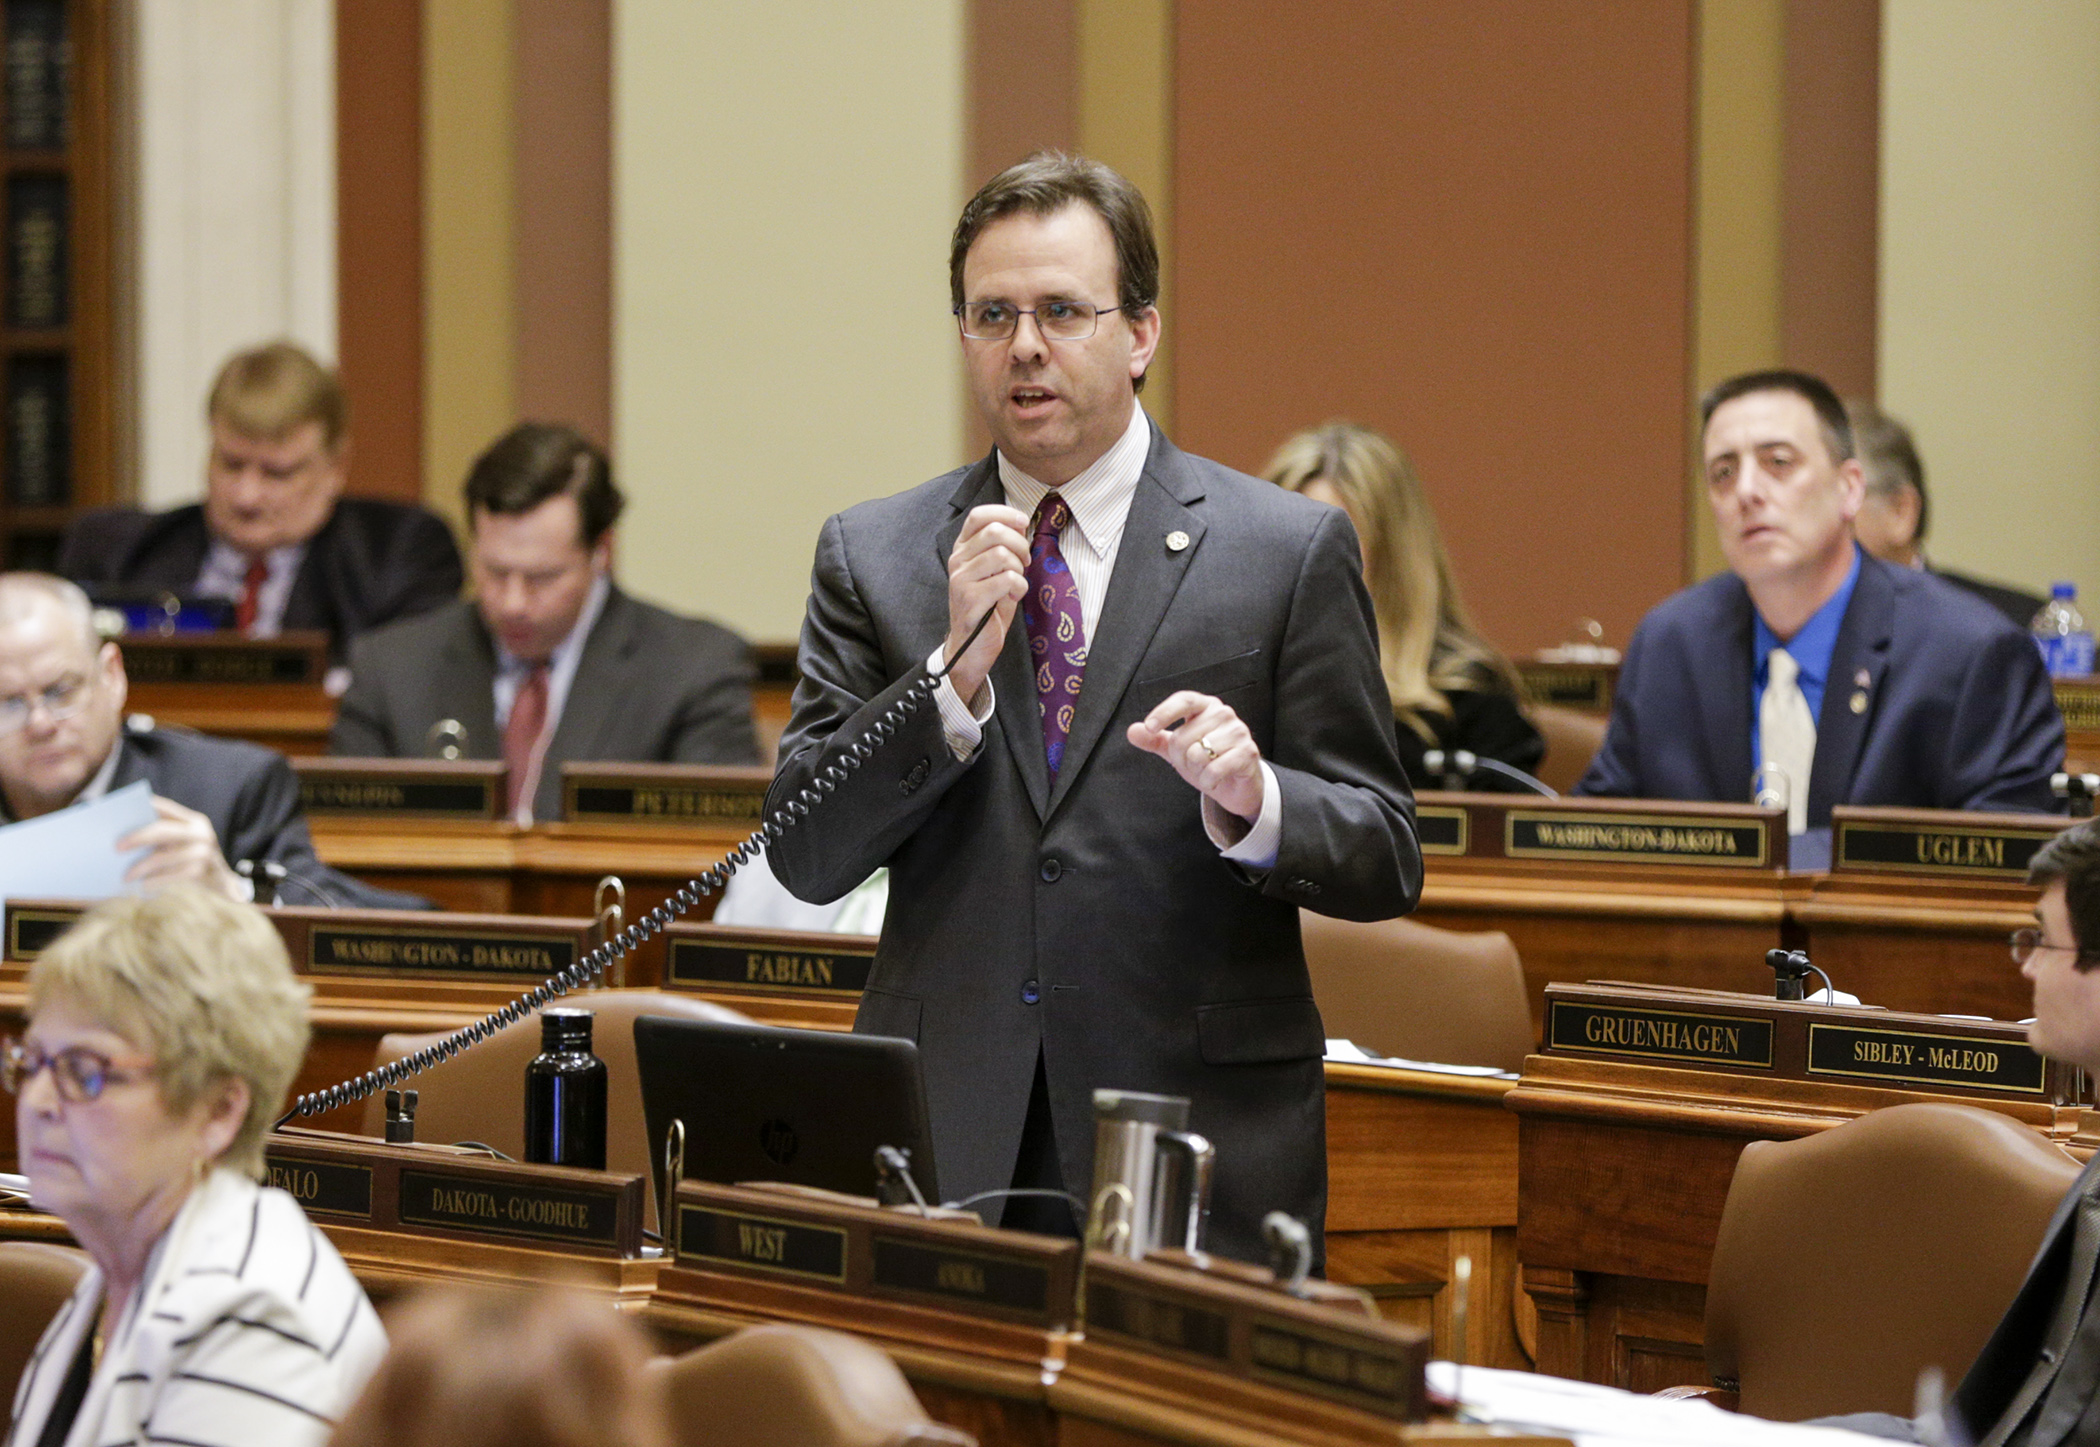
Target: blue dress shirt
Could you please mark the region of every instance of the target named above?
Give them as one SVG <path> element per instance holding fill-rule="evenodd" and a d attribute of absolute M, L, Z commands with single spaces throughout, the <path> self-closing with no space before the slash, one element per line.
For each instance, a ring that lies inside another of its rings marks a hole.
<path fill-rule="evenodd" d="M 1798 682 L 1812 717 L 1820 723 L 1822 702 L 1837 638 L 1861 569 L 1859 550 L 1856 543 L 1850 568 L 1838 591 L 1784 645 L 1753 608 L 1753 692 L 1750 702 L 1752 767 L 1763 761 L 1759 723 L 1762 699 L 1769 675 L 1769 654 L 1781 646 L 1792 656 L 1799 670 Z"/>

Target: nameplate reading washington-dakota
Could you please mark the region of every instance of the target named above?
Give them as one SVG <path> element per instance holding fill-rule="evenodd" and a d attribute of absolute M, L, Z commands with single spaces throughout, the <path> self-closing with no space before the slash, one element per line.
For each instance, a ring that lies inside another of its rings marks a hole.
<path fill-rule="evenodd" d="M 315 924 L 308 935 L 307 962 L 309 969 L 338 972 L 409 972 L 473 977 L 496 976 L 546 977 L 570 967 L 577 957 L 574 937 L 555 934 L 527 935 L 337 927 Z"/>
<path fill-rule="evenodd" d="M 2045 1061 L 2021 1040 L 1944 1036 L 1927 1033 L 1863 1028 L 1814 1022 L 1809 1025 L 1807 1074 L 1832 1075 L 1924 1086 L 1940 1085 L 2018 1095 L 2042 1096 L 2044 1089 Z"/>
<path fill-rule="evenodd" d="M 601 1246 L 618 1244 L 619 1190 L 571 1190 L 532 1185 L 517 1185 L 484 1176 L 404 1169 L 400 1174 L 398 1215 L 402 1224 Z"/>
<path fill-rule="evenodd" d="M 1150 1346 L 1226 1362 L 1230 1360 L 1229 1318 L 1220 1312 L 1091 1278 L 1086 1287 L 1086 1328 L 1088 1335 L 1120 1336 Z"/>
<path fill-rule="evenodd" d="M 847 1239 L 845 1230 L 689 1205 L 679 1206 L 678 1260 L 704 1266 L 730 1265 L 768 1273 L 818 1279 L 835 1284 L 844 1283 Z"/>
<path fill-rule="evenodd" d="M 749 789 L 709 785 L 666 783 L 616 783 L 572 784 L 565 816 L 572 821 L 597 822 L 602 821 L 725 824 L 755 827 L 762 819 L 765 797 L 764 787 Z"/>
<path fill-rule="evenodd" d="M 939 1247 L 877 1234 L 871 1238 L 871 1284 L 881 1290 L 935 1298 L 965 1307 L 997 1308 L 1049 1325 L 1050 1270 L 1046 1265 L 1032 1261 Z"/>
<path fill-rule="evenodd" d="M 1769 1069 L 1773 1066 L 1773 1025 L 1768 1019 L 1621 1007 L 1558 1000 L 1552 1001 L 1547 1038 L 1548 1048 L 1705 1064 L 1721 1064 Z"/>
<path fill-rule="evenodd" d="M 1388 1416 L 1406 1418 L 1418 1404 L 1414 1387 L 1420 1376 L 1420 1368 L 1399 1345 L 1369 1341 L 1342 1343 L 1285 1324 L 1256 1320 L 1250 1326 L 1251 1363 L 1255 1377 L 1268 1377 L 1294 1389 L 1306 1391 Z"/>
<path fill-rule="evenodd" d="M 368 1220 L 372 1216 L 373 1174 L 371 1167 L 327 1161 L 303 1159 L 269 1152 L 267 1156 L 267 1184 L 290 1193 L 308 1213 Z"/>
<path fill-rule="evenodd" d="M 1663 863 L 1709 867 L 1763 868 L 1769 861 L 1768 831 L 1765 822 L 1732 818 L 1685 815 L 1641 815 L 1512 809 L 1505 817 L 1504 855 L 1517 858 Z"/>
<path fill-rule="evenodd" d="M 2029 862 L 2040 847 L 2058 831 L 2053 827 L 2034 829 L 1932 825 L 1841 820 L 1837 823 L 1836 868 L 1933 874 L 1940 876 L 2024 880 Z"/>
<path fill-rule="evenodd" d="M 308 815 L 378 815 L 491 819 L 497 815 L 495 784 L 492 778 L 426 778 L 410 776 L 376 774 L 366 777 L 302 776 L 300 782 L 301 801 Z"/>
<path fill-rule="evenodd" d="M 1417 831 L 1421 852 L 1428 855 L 1464 855 L 1467 851 L 1469 840 L 1469 816 L 1463 807 L 1420 805 L 1417 811 Z"/>
<path fill-rule="evenodd" d="M 873 951 L 815 950 L 687 939 L 672 939 L 669 957 L 669 978 L 673 983 L 723 988 L 849 995 L 864 990 L 873 961 Z"/>

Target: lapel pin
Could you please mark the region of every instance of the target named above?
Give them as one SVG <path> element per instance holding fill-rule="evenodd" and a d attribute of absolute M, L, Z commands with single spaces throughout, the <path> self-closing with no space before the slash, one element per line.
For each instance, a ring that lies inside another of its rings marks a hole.
<path fill-rule="evenodd" d="M 1871 683 L 1871 675 L 1868 669 L 1860 668 L 1855 675 L 1855 685 L 1861 689 L 1867 689 Z"/>
<path fill-rule="evenodd" d="M 1849 701 L 1850 710 L 1856 715 L 1865 713 L 1868 705 L 1868 694 L 1863 688 L 1853 693 Z"/>
<path fill-rule="evenodd" d="M 1166 535 L 1165 542 L 1169 551 L 1177 553 L 1184 550 L 1189 546 L 1190 540 L 1189 536 L 1185 531 L 1175 530 Z"/>

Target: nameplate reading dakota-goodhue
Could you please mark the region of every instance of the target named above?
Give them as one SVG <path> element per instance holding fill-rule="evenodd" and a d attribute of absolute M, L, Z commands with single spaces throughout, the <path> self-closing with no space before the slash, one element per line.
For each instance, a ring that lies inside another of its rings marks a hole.
<path fill-rule="evenodd" d="M 1098 1280 L 1087 1281 L 1086 1329 L 1089 1335 L 1121 1336 L 1154 1347 L 1192 1354 L 1222 1362 L 1230 1361 L 1228 1316 L 1220 1312 Z"/>
<path fill-rule="evenodd" d="M 2020 1040 L 1959 1037 L 1812 1022 L 1808 1028 L 1808 1074 L 1869 1079 L 1902 1084 L 1955 1086 L 2007 1094 L 2041 1096 L 2044 1090 L 2045 1060 Z"/>
<path fill-rule="evenodd" d="M 267 1156 L 268 1184 L 292 1195 L 307 1212 L 369 1220 L 372 1214 L 373 1172 L 370 1167 L 284 1156 L 272 1151 Z"/>
<path fill-rule="evenodd" d="M 864 989 L 874 960 L 871 952 L 824 951 L 673 938 L 670 945 L 669 978 L 673 983 L 753 990 L 783 990 L 803 994 L 855 995 Z"/>
<path fill-rule="evenodd" d="M 1548 1048 L 1705 1064 L 1721 1064 L 1769 1069 L 1773 1064 L 1773 1026 L 1769 1020 L 1688 1012 L 1626 1008 L 1557 1000 L 1552 1002 L 1547 1039 Z"/>
<path fill-rule="evenodd" d="M 1267 1376 L 1289 1386 L 1389 1416 L 1406 1417 L 1415 1404 L 1414 1382 L 1418 1375 L 1397 1351 L 1382 1352 L 1360 1344 L 1338 1343 L 1285 1324 L 1256 1320 L 1250 1327 L 1251 1363 L 1256 1377 Z"/>
<path fill-rule="evenodd" d="M 678 822 L 756 826 L 763 816 L 765 791 L 681 784 L 605 784 L 573 785 L 565 816 L 572 821 Z"/>
<path fill-rule="evenodd" d="M 353 929 L 315 924 L 309 933 L 308 968 L 340 972 L 407 972 L 475 977 L 496 976 L 545 977 L 569 968 L 577 958 L 574 939 L 560 935 L 481 934 L 390 929 Z"/>
<path fill-rule="evenodd" d="M 1950 828 L 1841 820 L 1838 825 L 1835 864 L 1840 869 L 1880 870 L 2023 881 L 2031 858 L 2056 831 L 2031 831 L 1997 828 Z"/>
<path fill-rule="evenodd" d="M 485 778 L 449 779 L 377 776 L 365 778 L 303 776 L 300 781 L 301 800 L 307 813 L 333 816 L 374 814 L 489 819 L 497 815 L 493 782 Z"/>
<path fill-rule="evenodd" d="M 1766 824 L 1722 817 L 1512 810 L 1506 815 L 1504 853 L 1511 858 L 1555 859 L 1662 863 L 1708 867 L 1758 868 L 1768 864 L 1768 837 Z"/>
<path fill-rule="evenodd" d="M 1422 804 L 1417 811 L 1417 831 L 1421 852 L 1427 855 L 1462 855 L 1467 852 L 1469 841 L 1469 816 L 1463 808 Z"/>
<path fill-rule="evenodd" d="M 1033 1262 L 944 1248 L 877 1234 L 871 1240 L 871 1284 L 878 1289 L 935 1298 L 968 1306 L 1000 1308 L 1048 1324 L 1050 1271 L 1047 1266 Z"/>
<path fill-rule="evenodd" d="M 837 1284 L 844 1283 L 847 1239 L 845 1230 L 681 1204 L 679 1211 L 678 1259 L 702 1265 L 730 1265 L 775 1274 L 814 1278 Z"/>
<path fill-rule="evenodd" d="M 514 1185 L 482 1176 L 405 1169 L 400 1173 L 398 1214 L 401 1223 L 600 1246 L 617 1245 L 619 1193 Z"/>

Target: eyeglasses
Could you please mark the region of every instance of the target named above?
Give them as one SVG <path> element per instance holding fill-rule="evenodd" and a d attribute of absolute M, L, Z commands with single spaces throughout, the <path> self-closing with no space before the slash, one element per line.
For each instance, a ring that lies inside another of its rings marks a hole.
<path fill-rule="evenodd" d="M 84 675 L 70 674 L 36 692 L 10 695 L 0 699 L 0 738 L 12 734 L 26 725 L 35 708 L 40 704 L 49 718 L 55 721 L 70 718 L 86 707 L 91 695 L 91 681 Z"/>
<path fill-rule="evenodd" d="M 1100 315 L 1122 310 L 1122 306 L 1098 307 L 1078 301 L 1048 301 L 1034 308 L 1019 308 L 1005 302 L 982 302 L 966 303 L 954 309 L 964 337 L 975 340 L 1006 340 L 1016 335 L 1021 315 L 1033 316 L 1040 333 L 1047 339 L 1062 341 L 1084 340 L 1095 334 Z"/>
<path fill-rule="evenodd" d="M 48 1053 L 39 1046 L 9 1039 L 0 1055 L 0 1082 L 10 1094 L 18 1094 L 46 1065 L 52 1068 L 54 1082 L 61 1099 L 76 1106 L 97 1100 L 109 1084 L 128 1084 L 145 1078 L 150 1063 L 122 1072 L 115 1069 L 111 1060 L 100 1053 L 78 1046 Z"/>
<path fill-rule="evenodd" d="M 2069 952 L 2084 957 L 2086 952 L 2078 945 L 2057 945 L 2046 942 L 2042 930 L 2035 927 L 2023 927 L 2012 932 L 2009 940 L 2011 957 L 2014 963 L 2023 965 L 2040 950 L 2055 950 Z"/>

